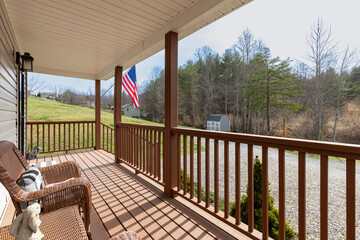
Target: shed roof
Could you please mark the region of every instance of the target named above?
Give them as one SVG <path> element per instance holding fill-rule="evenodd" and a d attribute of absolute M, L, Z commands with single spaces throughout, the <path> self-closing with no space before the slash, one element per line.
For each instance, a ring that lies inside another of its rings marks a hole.
<path fill-rule="evenodd" d="M 207 121 L 220 121 L 223 116 L 227 116 L 223 114 L 213 114 L 211 115 L 207 118 Z"/>
<path fill-rule="evenodd" d="M 127 104 L 126 104 L 121 107 L 124 108 L 134 105 L 131 103 Z"/>
<path fill-rule="evenodd" d="M 179 40 L 215 21 L 251 1 L 252 0 L 148 0 L 144 1 L 136 0 L 109 0 L 103 1 L 97 0 L 87 1 L 83 0 L 71 1 L 67 0 L 61 1 L 44 0 L 40 1 L 16 0 L 0 0 L 0 5 L 4 5 L 6 12 L 2 12 L 14 29 L 7 29 L 15 43 L 14 50 L 22 52 L 29 52 L 34 58 L 34 72 L 80 78 L 106 80 L 114 76 L 114 66 L 122 66 L 124 70 L 154 54 L 164 48 L 164 37 L 167 32 L 172 31 L 179 33 Z"/>

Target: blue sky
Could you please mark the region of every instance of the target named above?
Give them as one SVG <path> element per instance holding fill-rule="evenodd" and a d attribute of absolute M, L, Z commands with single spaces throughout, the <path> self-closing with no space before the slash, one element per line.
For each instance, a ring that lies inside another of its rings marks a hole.
<path fill-rule="evenodd" d="M 185 64 L 189 59 L 193 59 L 196 49 L 200 48 L 206 45 L 220 54 L 224 53 L 225 49 L 231 48 L 244 29 L 249 28 L 255 37 L 261 39 L 270 49 L 273 56 L 278 56 L 284 59 L 289 57 L 292 59 L 304 61 L 307 55 L 306 36 L 309 35 L 312 24 L 319 18 L 323 19 L 325 25 L 331 25 L 333 38 L 339 42 L 339 48 L 343 47 L 347 44 L 360 50 L 360 33 L 356 27 L 360 21 L 360 15 L 358 12 L 360 8 L 360 1 L 356 0 L 343 0 L 341 1 L 329 0 L 255 0 L 254 1 L 204 28 L 183 39 L 179 43 L 179 65 Z M 90 88 L 94 93 L 94 81 L 74 79 L 70 78 L 46 75 L 41 74 L 40 77 L 48 86 L 55 85 L 62 85 L 76 90 L 82 92 L 88 92 Z M 138 84 L 142 84 L 146 81 L 151 78 L 151 74 L 154 67 L 164 68 L 164 51 L 161 51 L 136 65 L 137 69 Z M 102 81 L 102 88 L 106 89 L 113 84 L 113 78 L 106 81 Z"/>

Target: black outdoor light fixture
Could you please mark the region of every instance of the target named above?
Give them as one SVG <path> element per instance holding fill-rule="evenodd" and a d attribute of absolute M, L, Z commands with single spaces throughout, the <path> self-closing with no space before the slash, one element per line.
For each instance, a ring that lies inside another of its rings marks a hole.
<path fill-rule="evenodd" d="M 20 55 L 20 54 L 18 51 L 16 54 L 16 62 L 19 66 L 19 69 L 22 71 L 33 72 L 33 64 L 34 58 L 29 54 L 31 53 L 25 52 L 24 55 Z M 20 64 L 20 57 L 21 59 L 21 67 Z"/>
<path fill-rule="evenodd" d="M 28 52 L 24 52 L 24 55 L 20 55 L 20 53 L 16 51 L 16 63 L 18 67 L 17 75 L 18 87 L 18 95 L 19 93 L 18 102 L 18 125 L 18 149 L 22 152 L 20 153 L 25 154 L 25 134 L 26 130 L 25 119 L 25 106 L 26 104 L 25 97 L 27 85 L 27 72 L 33 72 L 33 64 L 34 58 Z"/>

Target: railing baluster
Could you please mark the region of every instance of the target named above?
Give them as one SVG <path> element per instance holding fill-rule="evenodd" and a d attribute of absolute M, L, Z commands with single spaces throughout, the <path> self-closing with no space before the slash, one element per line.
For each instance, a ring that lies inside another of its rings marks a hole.
<path fill-rule="evenodd" d="M 131 130 L 132 130 L 130 126 L 128 129 L 128 139 L 127 143 L 128 147 L 128 162 L 131 166 L 132 164 L 132 153 L 131 138 L 132 138 L 131 134 Z"/>
<path fill-rule="evenodd" d="M 138 142 L 137 135 L 138 129 L 136 128 L 134 128 L 134 152 L 135 160 L 134 158 L 135 163 L 136 164 L 134 164 L 137 169 L 138 165 Z"/>
<path fill-rule="evenodd" d="M 224 179 L 225 177 L 224 188 L 225 192 L 223 193 L 225 194 L 224 201 L 224 207 L 225 209 L 224 214 L 225 218 L 228 218 L 229 216 L 229 143 L 230 142 L 226 141 L 224 143 Z"/>
<path fill-rule="evenodd" d="M 46 125 L 42 124 L 42 152 L 45 152 L 45 131 L 44 126 Z"/>
<path fill-rule="evenodd" d="M 299 175 L 298 179 L 299 183 L 298 184 L 298 188 L 299 194 L 298 192 L 299 209 L 299 213 L 298 219 L 299 223 L 299 231 L 298 235 L 300 240 L 302 240 L 306 239 L 306 162 L 305 153 L 303 152 L 299 152 L 298 161 L 298 167 Z"/>
<path fill-rule="evenodd" d="M 190 136 L 190 199 L 193 199 L 194 197 L 194 137 L 192 136 Z"/>
<path fill-rule="evenodd" d="M 107 148 L 106 148 L 108 152 L 109 150 L 109 129 L 110 128 L 106 127 L 107 131 L 107 138 L 106 136 Z"/>
<path fill-rule="evenodd" d="M 50 126 L 52 125 L 48 124 L 47 126 L 48 126 L 47 130 L 48 128 L 48 141 L 47 152 L 50 152 Z"/>
<path fill-rule="evenodd" d="M 146 148 L 147 164 L 147 168 L 146 173 L 149 174 L 150 172 L 150 130 L 147 130 L 146 133 Z"/>
<path fill-rule="evenodd" d="M 146 171 L 146 130 L 144 129 L 142 129 L 142 170 L 145 171 Z"/>
<path fill-rule="evenodd" d="M 53 150 L 55 153 L 56 149 L 56 124 L 52 124 L 53 128 Z"/>
<path fill-rule="evenodd" d="M 153 131 L 150 130 L 150 138 L 149 142 L 150 148 L 150 175 L 152 175 L 155 173 L 153 172 L 154 166 L 153 168 L 154 164 L 154 160 L 153 153 L 154 155 L 153 146 Z"/>
<path fill-rule="evenodd" d="M 158 153 L 157 149 L 158 143 L 158 132 L 156 131 L 154 131 L 154 178 L 158 177 L 158 171 L 157 173 L 158 163 L 157 159 L 158 157 Z"/>
<path fill-rule="evenodd" d="M 130 128 L 130 140 L 129 144 L 132 146 L 130 146 L 131 160 L 131 165 L 134 166 L 135 166 L 135 161 L 134 146 L 135 148 L 134 143 L 134 128 Z"/>
<path fill-rule="evenodd" d="M 74 122 L 73 124 L 73 148 L 72 148 L 74 151 L 75 147 L 75 128 L 76 124 Z"/>
<path fill-rule="evenodd" d="M 214 210 L 216 213 L 219 212 L 219 147 L 219 143 L 218 139 L 215 139 L 214 142 Z"/>
<path fill-rule="evenodd" d="M 278 150 L 279 158 L 279 240 L 285 240 L 286 235 L 285 228 L 285 152 L 283 148 L 279 148 Z"/>
<path fill-rule="evenodd" d="M 158 135 L 158 151 L 157 149 L 158 153 L 158 157 L 157 159 L 158 163 L 157 166 L 158 178 L 159 182 L 162 178 L 161 173 L 161 144 L 162 134 L 159 130 Z"/>
<path fill-rule="evenodd" d="M 94 123 L 91 123 L 91 147 L 94 147 Z M 112 137 L 111 138 L 112 140 Z"/>
<path fill-rule="evenodd" d="M 253 167 L 254 163 L 253 158 L 253 146 L 254 145 L 248 144 L 248 230 L 249 232 L 253 232 L 254 228 L 254 182 Z"/>
<path fill-rule="evenodd" d="M 200 203 L 201 201 L 201 137 L 197 137 L 197 202 Z"/>
<path fill-rule="evenodd" d="M 39 141 L 39 124 L 36 124 L 37 128 L 37 142 L 36 146 L 40 146 Z"/>
<path fill-rule="evenodd" d="M 206 144 L 205 149 L 206 147 L 205 162 L 205 191 L 206 207 L 208 208 L 210 205 L 210 149 L 209 138 L 206 138 Z"/>
<path fill-rule="evenodd" d="M 241 143 L 237 142 L 235 144 L 235 196 L 235 205 L 236 203 L 235 212 L 235 216 L 236 224 L 240 224 L 241 218 L 241 186 L 240 169 L 241 171 L 240 162 L 240 144 Z"/>
<path fill-rule="evenodd" d="M 347 234 L 346 232 L 346 237 L 348 240 L 352 239 L 356 239 L 356 206 L 356 164 L 355 159 L 351 159 L 347 158 L 346 161 L 346 228 Z"/>
<path fill-rule="evenodd" d="M 129 128 L 127 127 L 124 128 L 125 134 L 124 139 L 125 139 L 124 143 L 125 147 L 125 160 L 128 164 L 129 162 L 129 141 L 128 143 L 129 139 Z"/>
<path fill-rule="evenodd" d="M 264 146 L 262 148 L 262 229 L 263 239 L 268 239 L 269 235 L 268 216 L 268 147 Z"/>
<path fill-rule="evenodd" d="M 134 154 L 133 150 L 134 152 L 133 137 L 133 128 L 130 127 L 129 130 L 129 145 L 130 163 L 133 167 L 134 165 Z"/>
<path fill-rule="evenodd" d="M 87 147 L 88 149 L 90 145 L 88 144 L 90 144 L 89 137 L 90 130 L 89 129 L 89 123 L 87 123 L 87 128 L 86 126 L 87 132 Z"/>
<path fill-rule="evenodd" d="M 81 129 L 82 133 L 82 147 L 80 148 L 84 149 L 85 147 L 86 140 L 85 135 L 85 123 L 82 123 L 82 131 Z"/>
<path fill-rule="evenodd" d="M 177 180 L 177 187 L 179 193 L 181 189 L 181 160 L 180 162 L 181 154 L 181 136 L 179 133 L 177 136 L 177 166 L 178 173 Z"/>
<path fill-rule="evenodd" d="M 321 167 L 320 170 L 320 233 L 321 239 L 328 239 L 328 156 L 324 155 L 321 155 L 320 162 Z"/>
<path fill-rule="evenodd" d="M 102 149 L 105 149 L 105 127 L 106 126 L 102 125 Z M 128 144 L 126 143 L 124 142 L 124 144 Z"/>
<path fill-rule="evenodd" d="M 77 149 L 80 149 L 80 123 L 77 124 L 78 130 L 78 137 L 77 135 L 78 139 L 78 142 Z"/>
<path fill-rule="evenodd" d="M 66 150 L 66 125 L 64 122 L 64 150 Z"/>
<path fill-rule="evenodd" d="M 67 149 L 70 150 L 71 148 L 71 130 L 70 126 L 71 126 L 69 122 L 68 125 L 68 145 Z"/>
<path fill-rule="evenodd" d="M 58 124 L 58 149 L 60 152 L 61 148 L 61 124 Z"/>
<path fill-rule="evenodd" d="M 33 124 L 30 124 L 30 147 L 29 154 L 32 149 L 33 147 Z"/>
<path fill-rule="evenodd" d="M 119 141 L 120 141 L 119 148 L 120 148 L 119 151 L 119 158 L 122 159 L 123 159 L 122 154 L 123 156 L 123 144 L 124 144 L 122 140 L 123 130 L 122 131 L 123 127 L 121 126 L 117 127 L 116 125 L 114 126 L 118 128 L 117 131 L 119 132 L 118 135 L 118 136 L 114 134 L 114 138 L 115 138 L 119 137 L 120 138 L 116 140 Z M 96 141 L 95 142 L 96 144 Z"/>
<path fill-rule="evenodd" d="M 185 135 L 183 135 L 183 183 L 184 187 L 183 191 L 183 195 L 186 195 L 187 193 L 187 136 Z"/>

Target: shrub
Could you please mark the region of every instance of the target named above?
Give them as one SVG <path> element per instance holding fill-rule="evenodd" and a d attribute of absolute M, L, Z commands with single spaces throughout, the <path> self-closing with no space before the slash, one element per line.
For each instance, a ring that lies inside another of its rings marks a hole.
<path fill-rule="evenodd" d="M 257 155 L 254 161 L 254 226 L 258 231 L 262 231 L 262 164 Z M 274 200 L 269 191 L 268 202 L 269 234 L 271 238 L 275 239 L 279 239 L 279 212 L 274 206 Z M 247 224 L 248 222 L 248 196 L 244 195 L 241 199 L 241 221 Z M 290 227 L 287 221 L 285 223 L 286 239 L 293 239 L 297 235 L 295 231 Z M 235 203 L 232 203 L 230 207 L 230 215 L 235 217 Z"/>

